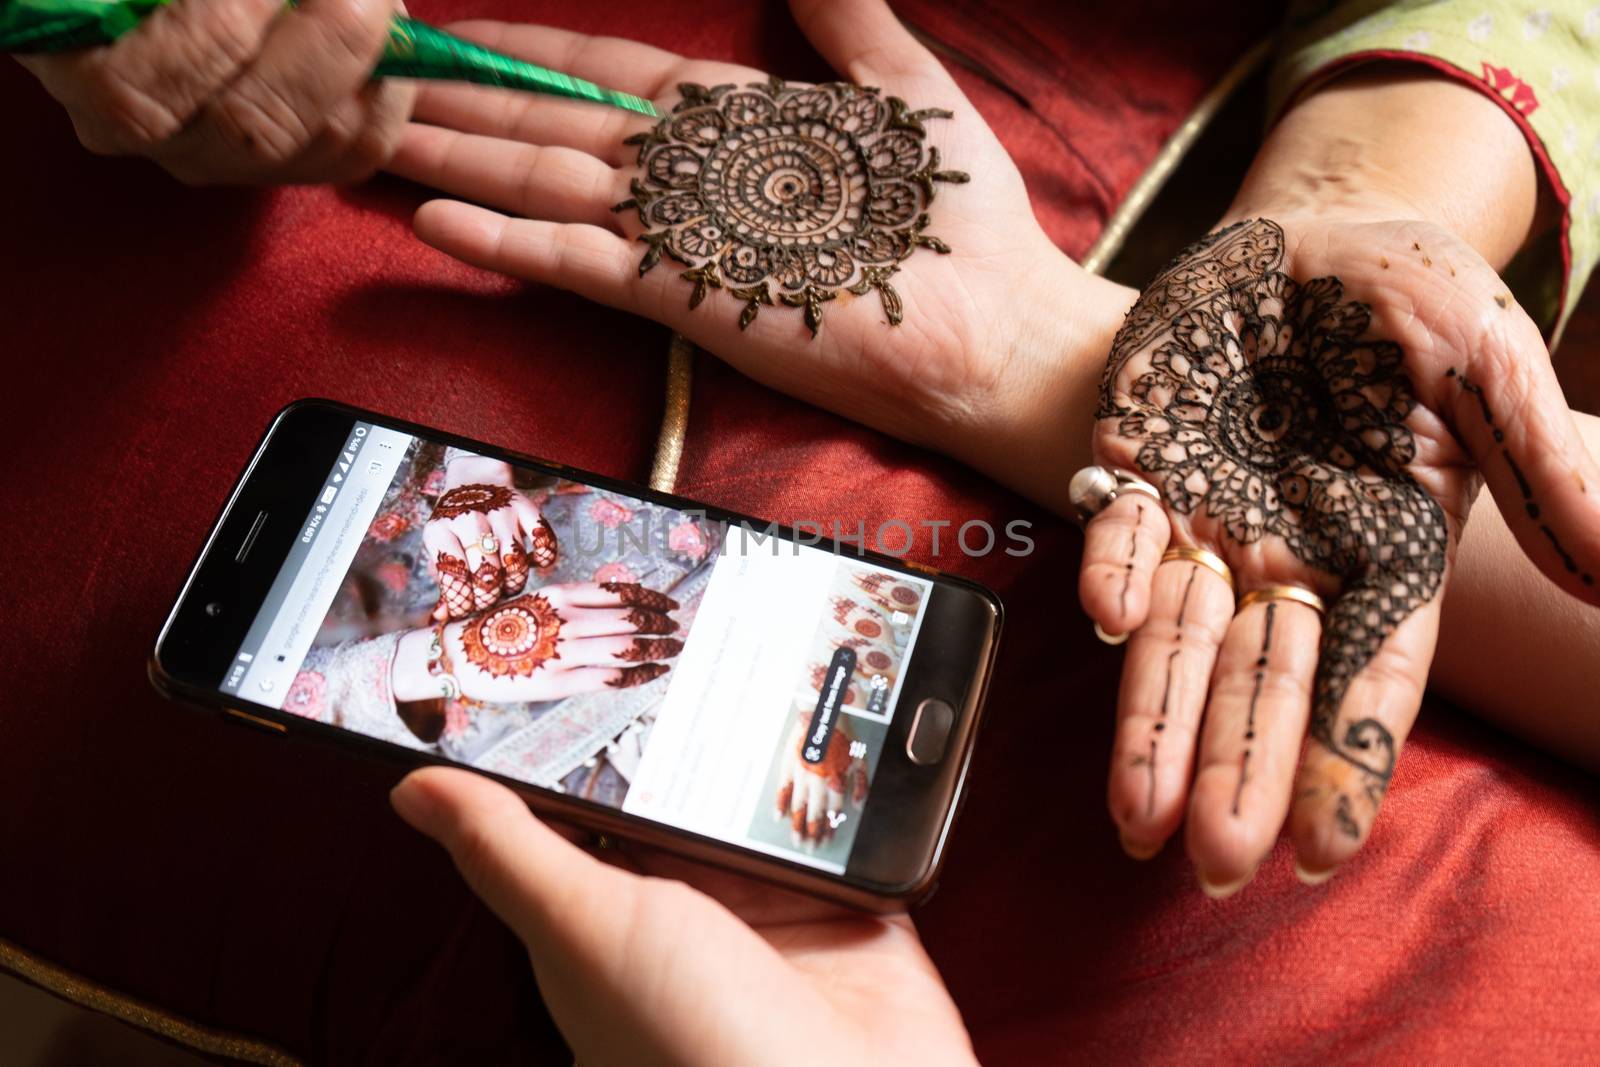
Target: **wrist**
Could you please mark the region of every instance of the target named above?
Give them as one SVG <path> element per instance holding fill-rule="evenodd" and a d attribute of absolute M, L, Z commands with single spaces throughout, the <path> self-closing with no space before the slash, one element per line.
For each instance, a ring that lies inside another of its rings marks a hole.
<path fill-rule="evenodd" d="M 462 455 L 451 460 L 445 468 L 445 488 L 449 489 L 466 484 L 483 484 L 513 486 L 513 475 L 509 465 L 501 461 L 477 455 Z"/>
<path fill-rule="evenodd" d="M 1116 332 L 1137 296 L 1137 291 L 1085 271 L 1062 254 L 1057 265 L 1029 275 L 1028 291 L 1018 294 L 1018 306 L 1037 310 L 1013 322 L 992 379 L 973 396 L 971 405 L 952 426 L 944 451 L 1055 513 L 1069 514 L 1067 487 L 1073 472 L 1092 461 L 1091 440 L 1102 372 Z"/>
<path fill-rule="evenodd" d="M 1493 98 L 1417 64 L 1369 64 L 1326 84 L 1297 103 L 1270 132 L 1222 223 L 1258 216 L 1278 220 L 1313 217 L 1321 221 L 1423 221 L 1447 229 L 1467 242 L 1498 271 L 1547 220 L 1540 216 L 1540 184 L 1532 153 L 1521 131 Z"/>

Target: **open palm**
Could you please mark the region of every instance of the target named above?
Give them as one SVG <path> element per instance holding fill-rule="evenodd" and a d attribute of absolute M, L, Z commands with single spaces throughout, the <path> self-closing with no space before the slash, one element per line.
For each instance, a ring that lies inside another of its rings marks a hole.
<path fill-rule="evenodd" d="M 1534 327 L 1481 257 L 1443 230 L 1420 223 L 1254 219 L 1233 224 L 1190 246 L 1145 290 L 1115 342 L 1104 379 L 1094 450 L 1100 462 L 1140 473 L 1158 487 L 1166 507 L 1130 493 L 1091 522 L 1080 588 L 1086 608 L 1108 632 L 1136 631 L 1125 666 L 1109 794 L 1112 810 L 1131 852 L 1153 851 L 1178 826 L 1190 785 L 1188 844 L 1207 884 L 1221 893 L 1250 876 L 1288 816 L 1302 870 L 1324 873 L 1349 856 L 1369 834 L 1403 740 L 1417 712 L 1436 640 L 1441 597 L 1466 515 L 1484 474 L 1528 554 L 1555 580 L 1587 600 L 1600 599 L 1600 501 L 1583 487 L 1597 484 Z M 1326 617 L 1292 598 L 1258 601 L 1235 614 L 1232 589 L 1213 571 L 1186 558 L 1159 562 L 1169 543 L 1212 550 L 1228 563 L 1240 593 L 1277 583 L 1315 590 L 1327 603 Z"/>
<path fill-rule="evenodd" d="M 951 424 L 971 424 L 1014 402 L 1003 387 L 1024 396 L 1064 352 L 1076 351 L 1070 307 L 1125 307 L 1120 288 L 1084 273 L 1049 242 L 1032 213 L 1021 177 L 1001 145 L 937 60 L 903 28 L 880 0 L 793 0 L 794 15 L 806 36 L 848 81 L 808 89 L 743 66 L 681 57 L 643 44 L 540 27 L 477 21 L 451 30 L 504 51 L 654 100 L 663 116 L 659 121 L 567 101 L 462 86 L 426 85 L 390 171 L 519 217 L 451 201 L 425 204 L 415 220 L 421 238 L 468 262 L 565 288 L 608 305 L 659 320 L 764 383 L 906 439 L 943 447 Z"/>

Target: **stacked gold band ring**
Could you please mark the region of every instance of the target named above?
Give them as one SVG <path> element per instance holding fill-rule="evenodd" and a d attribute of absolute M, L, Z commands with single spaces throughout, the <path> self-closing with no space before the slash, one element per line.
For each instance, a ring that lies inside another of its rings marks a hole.
<path fill-rule="evenodd" d="M 1235 586 L 1231 570 L 1225 561 L 1215 554 L 1204 549 L 1186 546 L 1174 546 L 1168 548 L 1161 558 L 1163 563 L 1176 560 L 1187 561 L 1203 566 L 1217 575 L 1233 590 Z"/>
<path fill-rule="evenodd" d="M 1239 596 L 1237 603 L 1237 611 L 1241 612 L 1255 603 L 1273 600 L 1290 600 L 1308 607 L 1317 612 L 1319 617 L 1325 615 L 1325 605 L 1320 596 L 1306 589 L 1292 585 L 1276 584 L 1250 590 Z"/>

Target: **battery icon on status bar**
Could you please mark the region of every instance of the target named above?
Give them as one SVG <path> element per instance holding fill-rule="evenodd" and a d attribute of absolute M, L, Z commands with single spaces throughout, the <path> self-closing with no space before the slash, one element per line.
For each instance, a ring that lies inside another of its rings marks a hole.
<path fill-rule="evenodd" d="M 338 490 L 336 486 L 331 485 L 326 487 L 319 501 L 325 505 L 330 504 L 334 498 Z"/>

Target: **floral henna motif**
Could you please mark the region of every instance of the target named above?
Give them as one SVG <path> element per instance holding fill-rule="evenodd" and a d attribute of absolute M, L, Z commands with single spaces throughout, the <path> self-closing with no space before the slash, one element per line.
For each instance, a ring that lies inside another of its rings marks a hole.
<path fill-rule="evenodd" d="M 525 588 L 529 573 L 528 557 L 518 545 L 513 544 L 504 551 L 502 558 L 504 573 L 502 588 L 505 596 L 517 596 Z"/>
<path fill-rule="evenodd" d="M 451 618 L 462 618 L 474 611 L 474 599 L 473 584 L 464 560 L 447 553 L 439 553 L 435 562 L 442 599 Z"/>
<path fill-rule="evenodd" d="M 688 304 L 695 308 L 712 289 L 723 289 L 744 304 L 738 325 L 747 329 L 763 308 L 781 304 L 801 309 L 813 337 L 820 330 L 824 305 L 844 291 L 861 297 L 876 291 L 890 326 L 901 323 L 904 307 L 889 279 L 919 246 L 948 254 L 949 246 L 924 232 L 937 184 L 970 181 L 964 172 L 941 170 L 938 149 L 925 144 L 925 119 L 952 117 L 945 109 L 911 110 L 901 99 L 842 82 L 798 87 L 773 79 L 745 86 L 681 84 L 682 99 L 654 130 L 626 139 L 638 147 L 642 175 L 631 182 L 631 196 L 613 210 L 636 209 L 646 230 L 639 239 L 648 247 L 638 267 L 641 275 L 656 267 L 664 254 L 688 267 L 681 276 L 694 285 Z"/>
<path fill-rule="evenodd" d="M 1351 682 L 1405 618 L 1435 596 L 1443 581 L 1448 535 L 1443 512 L 1406 470 L 1416 453 L 1412 434 L 1402 425 L 1416 403 L 1398 345 L 1365 337 L 1371 316 L 1365 304 L 1343 300 L 1342 283 L 1332 276 L 1298 284 L 1282 272 L 1283 234 L 1270 220 L 1255 220 L 1228 227 L 1186 249 L 1140 298 L 1114 342 L 1101 390 L 1100 416 L 1115 419 L 1118 434 L 1141 445 L 1137 464 L 1160 485 L 1168 505 L 1181 514 L 1205 512 L 1242 545 L 1280 537 L 1301 561 L 1341 579 L 1344 589 L 1324 620 L 1310 735 L 1363 773 L 1362 792 L 1375 808 L 1392 773 L 1396 749 L 1389 730 L 1374 718 L 1341 719 L 1343 699 Z M 1341 792 L 1337 815 L 1342 830 L 1359 838 L 1351 797 Z M 1123 388 L 1121 371 L 1140 351 L 1149 352 L 1149 367 Z"/>
<path fill-rule="evenodd" d="M 431 518 L 452 518 L 472 512 L 488 513 L 510 505 L 513 492 L 505 486 L 476 483 L 470 483 L 455 487 L 439 498 Z"/>
<path fill-rule="evenodd" d="M 623 618 L 627 623 L 635 628 L 636 632 L 647 634 L 668 634 L 678 631 L 679 625 L 677 621 L 664 614 L 636 607 L 629 609 Z"/>
<path fill-rule="evenodd" d="M 614 688 L 630 688 L 646 684 L 669 672 L 670 666 L 660 663 L 644 663 L 638 665 L 620 669 L 616 678 L 606 682 L 607 686 Z"/>
<path fill-rule="evenodd" d="M 559 659 L 558 641 L 563 619 L 543 596 L 537 594 L 508 601 L 496 610 L 467 623 L 461 635 L 467 660 L 493 677 L 531 675 L 551 659 Z"/>
<path fill-rule="evenodd" d="M 620 653 L 619 658 L 629 662 L 642 662 L 673 658 L 681 652 L 684 643 L 680 640 L 673 638 L 635 638 L 630 646 Z"/>
<path fill-rule="evenodd" d="M 678 602 L 662 593 L 648 589 L 637 583 L 608 581 L 600 583 L 600 589 L 618 596 L 623 606 L 643 608 L 651 612 L 663 613 L 674 610 L 680 606 Z"/>
<path fill-rule="evenodd" d="M 547 521 L 541 517 L 537 528 L 531 533 L 531 551 L 533 563 L 539 569 L 544 570 L 554 566 L 558 557 L 558 547 L 555 533 Z"/>

